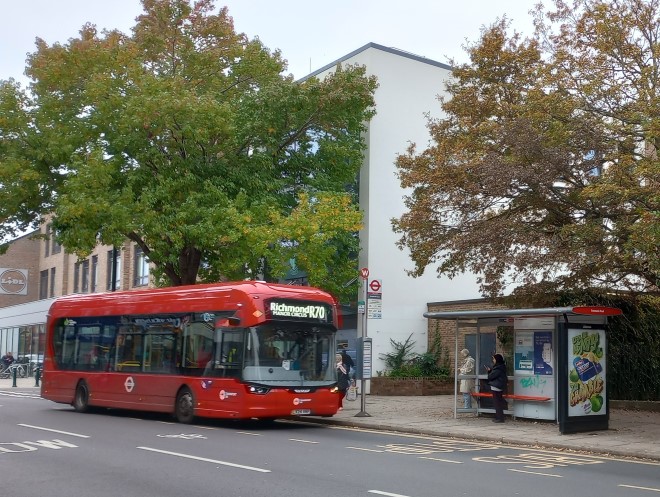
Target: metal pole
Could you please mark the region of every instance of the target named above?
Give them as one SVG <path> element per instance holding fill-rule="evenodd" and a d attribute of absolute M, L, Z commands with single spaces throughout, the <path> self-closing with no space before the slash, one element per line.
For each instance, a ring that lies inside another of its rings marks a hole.
<path fill-rule="evenodd" d="M 362 343 L 362 357 L 359 359 L 362 361 L 362 365 L 361 369 L 362 371 L 360 384 L 361 398 L 361 411 L 354 416 L 356 417 L 371 417 L 371 415 L 366 412 L 366 383 L 364 371 L 364 349 L 365 339 L 367 336 L 368 310 L 367 288 L 368 282 L 368 278 L 364 278 L 364 294 L 365 310 L 362 329 L 361 331 Z"/>
<path fill-rule="evenodd" d="M 455 322 L 455 361 L 454 374 L 455 378 L 454 387 L 454 419 L 458 418 L 457 417 L 457 412 L 458 390 L 458 352 L 459 330 L 459 318 L 457 318 Z"/>

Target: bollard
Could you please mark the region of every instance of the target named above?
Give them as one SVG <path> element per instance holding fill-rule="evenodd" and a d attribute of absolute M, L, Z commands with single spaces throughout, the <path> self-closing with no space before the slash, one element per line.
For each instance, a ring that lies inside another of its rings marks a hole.
<path fill-rule="evenodd" d="M 17 387 L 17 368 L 14 368 L 12 372 L 13 380 L 12 388 L 13 387 Z"/>
<path fill-rule="evenodd" d="M 35 370 L 35 387 L 39 387 L 40 385 L 41 372 L 41 368 L 39 367 L 38 366 Z"/>

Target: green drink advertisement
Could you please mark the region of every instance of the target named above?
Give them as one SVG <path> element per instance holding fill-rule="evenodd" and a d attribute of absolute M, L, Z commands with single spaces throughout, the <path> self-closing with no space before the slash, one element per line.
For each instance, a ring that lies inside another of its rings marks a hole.
<path fill-rule="evenodd" d="M 569 370 L 568 381 L 569 395 L 568 416 L 589 416 L 605 414 L 606 396 L 606 384 L 605 331 L 589 329 L 568 329 L 568 366 Z"/>

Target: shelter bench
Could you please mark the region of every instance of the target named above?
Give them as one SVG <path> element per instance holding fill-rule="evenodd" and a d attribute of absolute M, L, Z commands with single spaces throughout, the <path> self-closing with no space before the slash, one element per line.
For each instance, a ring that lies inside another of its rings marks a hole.
<path fill-rule="evenodd" d="M 532 396 L 526 395 L 507 394 L 503 395 L 504 399 L 518 400 L 527 401 L 546 402 L 552 400 L 552 398 L 548 397 Z M 492 398 L 492 392 L 473 392 L 470 394 L 474 397 L 485 397 Z"/>

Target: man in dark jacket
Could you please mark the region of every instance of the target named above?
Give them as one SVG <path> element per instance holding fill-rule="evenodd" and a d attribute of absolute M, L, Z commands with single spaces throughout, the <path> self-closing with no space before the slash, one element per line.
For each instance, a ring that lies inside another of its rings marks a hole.
<path fill-rule="evenodd" d="M 505 362 L 503 356 L 500 354 L 494 354 L 492 357 L 493 366 L 486 368 L 488 372 L 488 385 L 490 386 L 493 397 L 493 401 L 495 409 L 495 417 L 492 422 L 500 423 L 504 423 L 505 421 L 503 410 L 506 404 L 503 395 L 506 390 L 508 381 Z"/>
<path fill-rule="evenodd" d="M 346 368 L 349 375 L 349 377 L 352 370 L 353 374 L 353 378 L 355 374 L 355 371 L 354 373 L 355 368 L 354 362 L 352 359 L 347 353 L 344 349 L 341 352 L 342 357 L 342 361 Z"/>
<path fill-rule="evenodd" d="M 12 352 L 7 352 L 1 359 L 0 357 L 0 361 L 2 368 L 3 369 L 4 369 L 8 367 L 13 363 L 15 362 L 15 359 Z"/>

